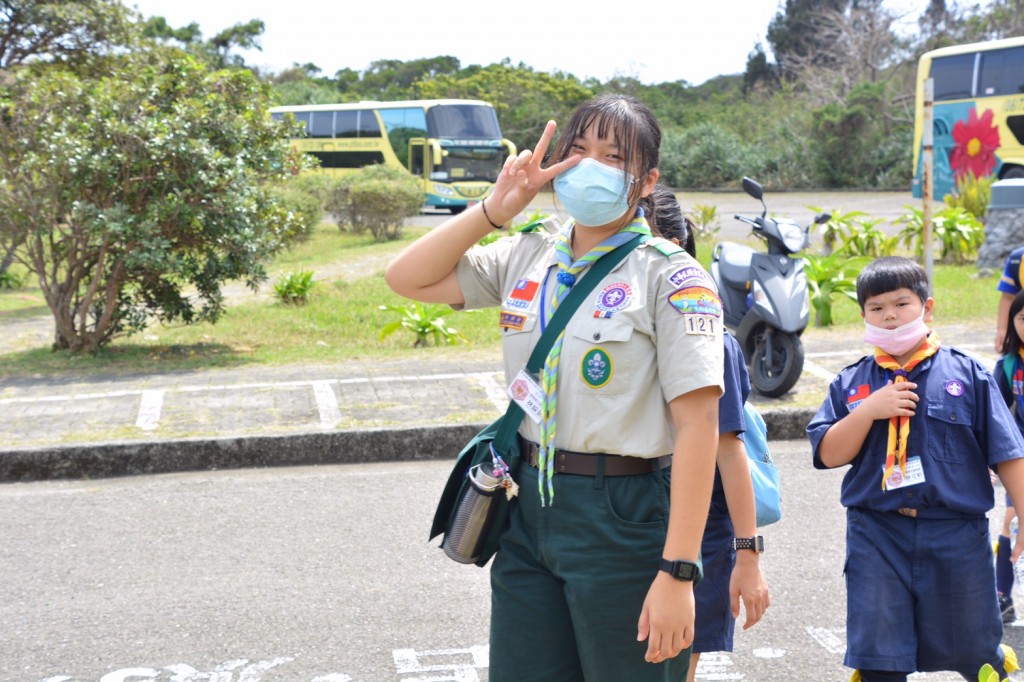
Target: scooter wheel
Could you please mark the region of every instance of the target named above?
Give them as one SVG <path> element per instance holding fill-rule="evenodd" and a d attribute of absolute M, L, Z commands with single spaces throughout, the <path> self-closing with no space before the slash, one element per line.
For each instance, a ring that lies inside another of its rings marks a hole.
<path fill-rule="evenodd" d="M 755 389 L 759 393 L 768 397 L 777 397 L 786 393 L 796 384 L 803 370 L 804 352 L 801 340 L 795 335 L 776 333 L 772 337 L 772 346 L 771 357 L 768 357 L 766 338 L 763 336 L 758 339 L 751 363 L 751 381 Z"/>

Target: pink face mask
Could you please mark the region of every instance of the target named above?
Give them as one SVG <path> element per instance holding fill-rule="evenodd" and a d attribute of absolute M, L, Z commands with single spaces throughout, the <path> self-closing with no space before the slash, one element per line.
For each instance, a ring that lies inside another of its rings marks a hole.
<path fill-rule="evenodd" d="M 899 356 L 915 348 L 920 342 L 922 338 L 928 334 L 928 328 L 923 319 L 924 310 L 921 317 L 891 330 L 878 327 L 865 323 L 864 339 L 866 343 L 880 348 L 891 356 Z"/>

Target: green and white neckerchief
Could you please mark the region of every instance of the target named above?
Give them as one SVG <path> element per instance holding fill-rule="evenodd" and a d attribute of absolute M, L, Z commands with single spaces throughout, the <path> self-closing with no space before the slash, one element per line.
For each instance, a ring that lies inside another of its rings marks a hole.
<path fill-rule="evenodd" d="M 571 235 L 575 226 L 571 223 L 558 234 L 555 249 L 558 269 L 556 290 L 546 315 L 549 320 L 559 305 L 566 297 L 582 271 L 619 246 L 632 240 L 638 234 L 651 237 L 650 228 L 642 215 L 638 215 L 630 224 L 601 243 L 574 263 L 571 245 Z M 555 439 L 556 433 L 557 381 L 560 356 L 565 333 L 564 328 L 552 346 L 540 375 L 540 384 L 544 392 L 544 398 L 540 426 L 541 440 L 538 467 L 543 474 L 537 478 L 542 507 L 553 502 L 554 492 L 553 487 Z M 547 498 L 545 503 L 545 481 L 547 490 Z"/>

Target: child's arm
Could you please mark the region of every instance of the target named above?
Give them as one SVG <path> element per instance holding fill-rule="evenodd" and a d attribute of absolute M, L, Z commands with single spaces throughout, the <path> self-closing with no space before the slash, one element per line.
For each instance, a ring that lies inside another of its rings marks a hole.
<path fill-rule="evenodd" d="M 1015 509 L 1024 509 L 1024 457 L 1001 462 L 995 466 L 1000 480 L 1010 497 Z M 1024 550 L 1024 542 L 1021 542 L 1021 529 L 1018 528 L 1016 543 L 1011 555 L 1011 561 L 1015 562 Z"/>
<path fill-rule="evenodd" d="M 994 346 L 997 353 L 1001 353 L 1004 340 L 1006 335 L 1009 315 L 1009 309 L 1016 295 L 1004 292 L 1001 295 L 998 305 L 997 324 L 997 329 Z"/>
<path fill-rule="evenodd" d="M 884 387 L 874 392 L 846 416 L 835 423 L 827 430 L 818 447 L 818 457 L 826 467 L 833 468 L 850 463 L 860 451 L 874 421 L 899 416 L 913 416 L 919 399 L 915 391 L 917 384 L 912 382 L 902 382 L 896 385 L 891 382 Z"/>
<path fill-rule="evenodd" d="M 721 476 L 729 514 L 733 525 L 735 538 L 748 538 L 756 535 L 756 507 L 745 446 L 734 432 L 720 433 L 717 457 L 717 465 Z M 738 617 L 741 597 L 743 602 L 746 618 L 743 628 L 747 629 L 758 622 L 770 604 L 768 588 L 759 566 L 759 552 L 747 550 L 736 550 L 736 561 L 730 581 L 731 610 L 734 618 Z"/>

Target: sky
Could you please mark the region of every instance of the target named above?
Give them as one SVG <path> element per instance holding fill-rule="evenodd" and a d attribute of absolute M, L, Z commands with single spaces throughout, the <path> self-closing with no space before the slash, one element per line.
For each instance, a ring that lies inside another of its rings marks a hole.
<path fill-rule="evenodd" d="M 633 77 L 647 84 L 684 80 L 696 86 L 718 75 L 743 73 L 749 53 L 760 40 L 768 49 L 764 34 L 780 3 L 775 0 L 679 0 L 664 3 L 543 0 L 519 0 L 514 2 L 443 3 L 403 0 L 380 3 L 357 0 L 318 2 L 279 0 L 246 0 L 238 3 L 215 0 L 123 0 L 146 16 L 164 16 L 174 28 L 197 22 L 206 39 L 229 26 L 259 18 L 265 23 L 261 51 L 242 52 L 247 64 L 278 72 L 297 64 L 314 63 L 326 77 L 345 67 L 363 72 L 371 62 L 382 59 L 411 60 L 448 54 L 459 59 L 462 66 L 492 64 L 508 57 L 515 66 L 521 62 L 543 73 L 558 70 L 583 78 L 593 77 L 603 82 L 615 76 Z M 909 17 L 908 31 L 928 0 L 887 0 L 886 6 Z M 431 7 L 441 8 L 435 16 L 423 15 Z"/>

